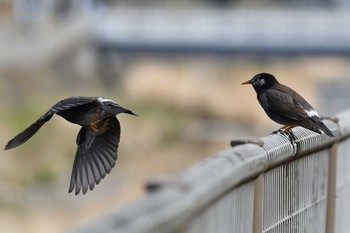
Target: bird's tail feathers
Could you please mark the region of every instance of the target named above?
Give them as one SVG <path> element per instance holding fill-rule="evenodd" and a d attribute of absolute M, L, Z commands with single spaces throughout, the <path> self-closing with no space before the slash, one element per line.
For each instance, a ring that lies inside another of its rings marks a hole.
<path fill-rule="evenodd" d="M 311 122 L 316 126 L 312 127 L 316 129 L 312 130 L 316 132 L 318 131 L 320 134 L 319 130 L 321 130 L 327 135 L 331 137 L 335 137 L 334 135 L 328 127 L 324 124 L 320 118 L 313 117 L 309 119 L 311 120 Z"/>
<path fill-rule="evenodd" d="M 46 121 L 42 119 L 39 119 L 27 128 L 12 139 L 9 141 L 5 147 L 5 150 L 13 148 L 18 146 L 22 144 L 32 137 L 45 123 Z"/>

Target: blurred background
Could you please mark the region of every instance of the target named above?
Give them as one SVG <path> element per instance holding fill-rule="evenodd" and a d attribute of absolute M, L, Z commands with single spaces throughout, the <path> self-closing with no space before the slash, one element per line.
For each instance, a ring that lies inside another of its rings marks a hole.
<path fill-rule="evenodd" d="M 100 0 L 0 0 L 0 139 L 3 146 L 13 137 L 38 118 L 59 100 L 74 95 L 103 96 L 114 100 L 141 116 L 120 115 L 122 130 L 119 158 L 115 168 L 92 192 L 77 196 L 67 193 L 76 146 L 75 141 L 79 127 L 56 116 L 29 141 L 17 149 L 2 152 L 0 158 L 0 232 L 61 232 L 88 221 L 102 213 L 141 197 L 144 193 L 143 186 L 147 179 L 162 174 L 176 175 L 192 165 L 228 147 L 230 139 L 242 136 L 262 137 L 281 127 L 268 119 L 258 103 L 253 88 L 239 85 L 261 71 L 272 73 L 283 83 L 297 90 L 323 115 L 332 115 L 348 107 L 350 98 L 350 3 L 344 0 L 180 0 L 174 1 Z"/>

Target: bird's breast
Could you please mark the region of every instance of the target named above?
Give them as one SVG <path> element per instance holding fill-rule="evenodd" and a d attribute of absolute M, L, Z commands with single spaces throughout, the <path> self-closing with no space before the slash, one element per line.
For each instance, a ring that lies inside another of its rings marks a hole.
<path fill-rule="evenodd" d="M 260 104 L 265 111 L 269 109 L 269 104 L 268 102 L 265 94 L 261 94 L 257 96 L 257 98 Z"/>

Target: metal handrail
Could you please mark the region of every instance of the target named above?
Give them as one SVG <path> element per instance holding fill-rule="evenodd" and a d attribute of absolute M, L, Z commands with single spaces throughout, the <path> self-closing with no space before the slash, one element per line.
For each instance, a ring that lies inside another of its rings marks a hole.
<path fill-rule="evenodd" d="M 296 140 L 292 141 L 286 134 L 275 134 L 260 138 L 264 145 L 250 144 L 239 145 L 219 153 L 185 171 L 175 178 L 175 182 L 164 183 L 159 189 L 146 195 L 140 199 L 121 208 L 105 214 L 94 221 L 83 226 L 76 228 L 71 232 L 80 233 L 98 232 L 149 233 L 178 232 L 184 226 L 199 212 L 239 185 L 256 178 L 268 170 L 299 157 L 307 156 L 311 153 L 329 148 L 350 136 L 350 109 L 336 115 L 339 121 L 335 122 L 327 120 L 324 122 L 337 137 L 331 138 L 323 134 L 318 134 L 300 127 L 293 129 Z"/>

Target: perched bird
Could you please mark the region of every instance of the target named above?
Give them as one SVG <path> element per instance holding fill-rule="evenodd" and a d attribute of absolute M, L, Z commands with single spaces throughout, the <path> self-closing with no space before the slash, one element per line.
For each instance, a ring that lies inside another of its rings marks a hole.
<path fill-rule="evenodd" d="M 77 148 L 74 161 L 69 189 L 69 193 L 75 189 L 76 196 L 82 188 L 83 195 L 87 192 L 89 186 L 91 191 L 97 183 L 98 184 L 114 166 L 117 159 L 117 153 L 120 136 L 120 125 L 116 115 L 120 113 L 125 113 L 138 116 L 131 111 L 122 107 L 112 100 L 101 97 L 87 97 L 77 96 L 61 100 L 52 107 L 35 122 L 22 132 L 9 141 L 4 150 L 13 148 L 22 144 L 32 137 L 45 123 L 51 119 L 55 113 L 70 122 L 82 126 L 76 138 Z"/>
<path fill-rule="evenodd" d="M 305 99 L 292 89 L 278 82 L 273 75 L 266 73 L 261 73 L 256 75 L 250 80 L 242 83 L 242 85 L 247 84 L 251 84 L 257 93 L 257 99 L 269 118 L 278 123 L 284 125 L 280 130 L 290 131 L 294 126 L 300 126 L 315 132 L 321 134 L 321 130 L 327 135 L 334 138 L 333 134 L 322 121 L 319 115 L 309 103 Z"/>

